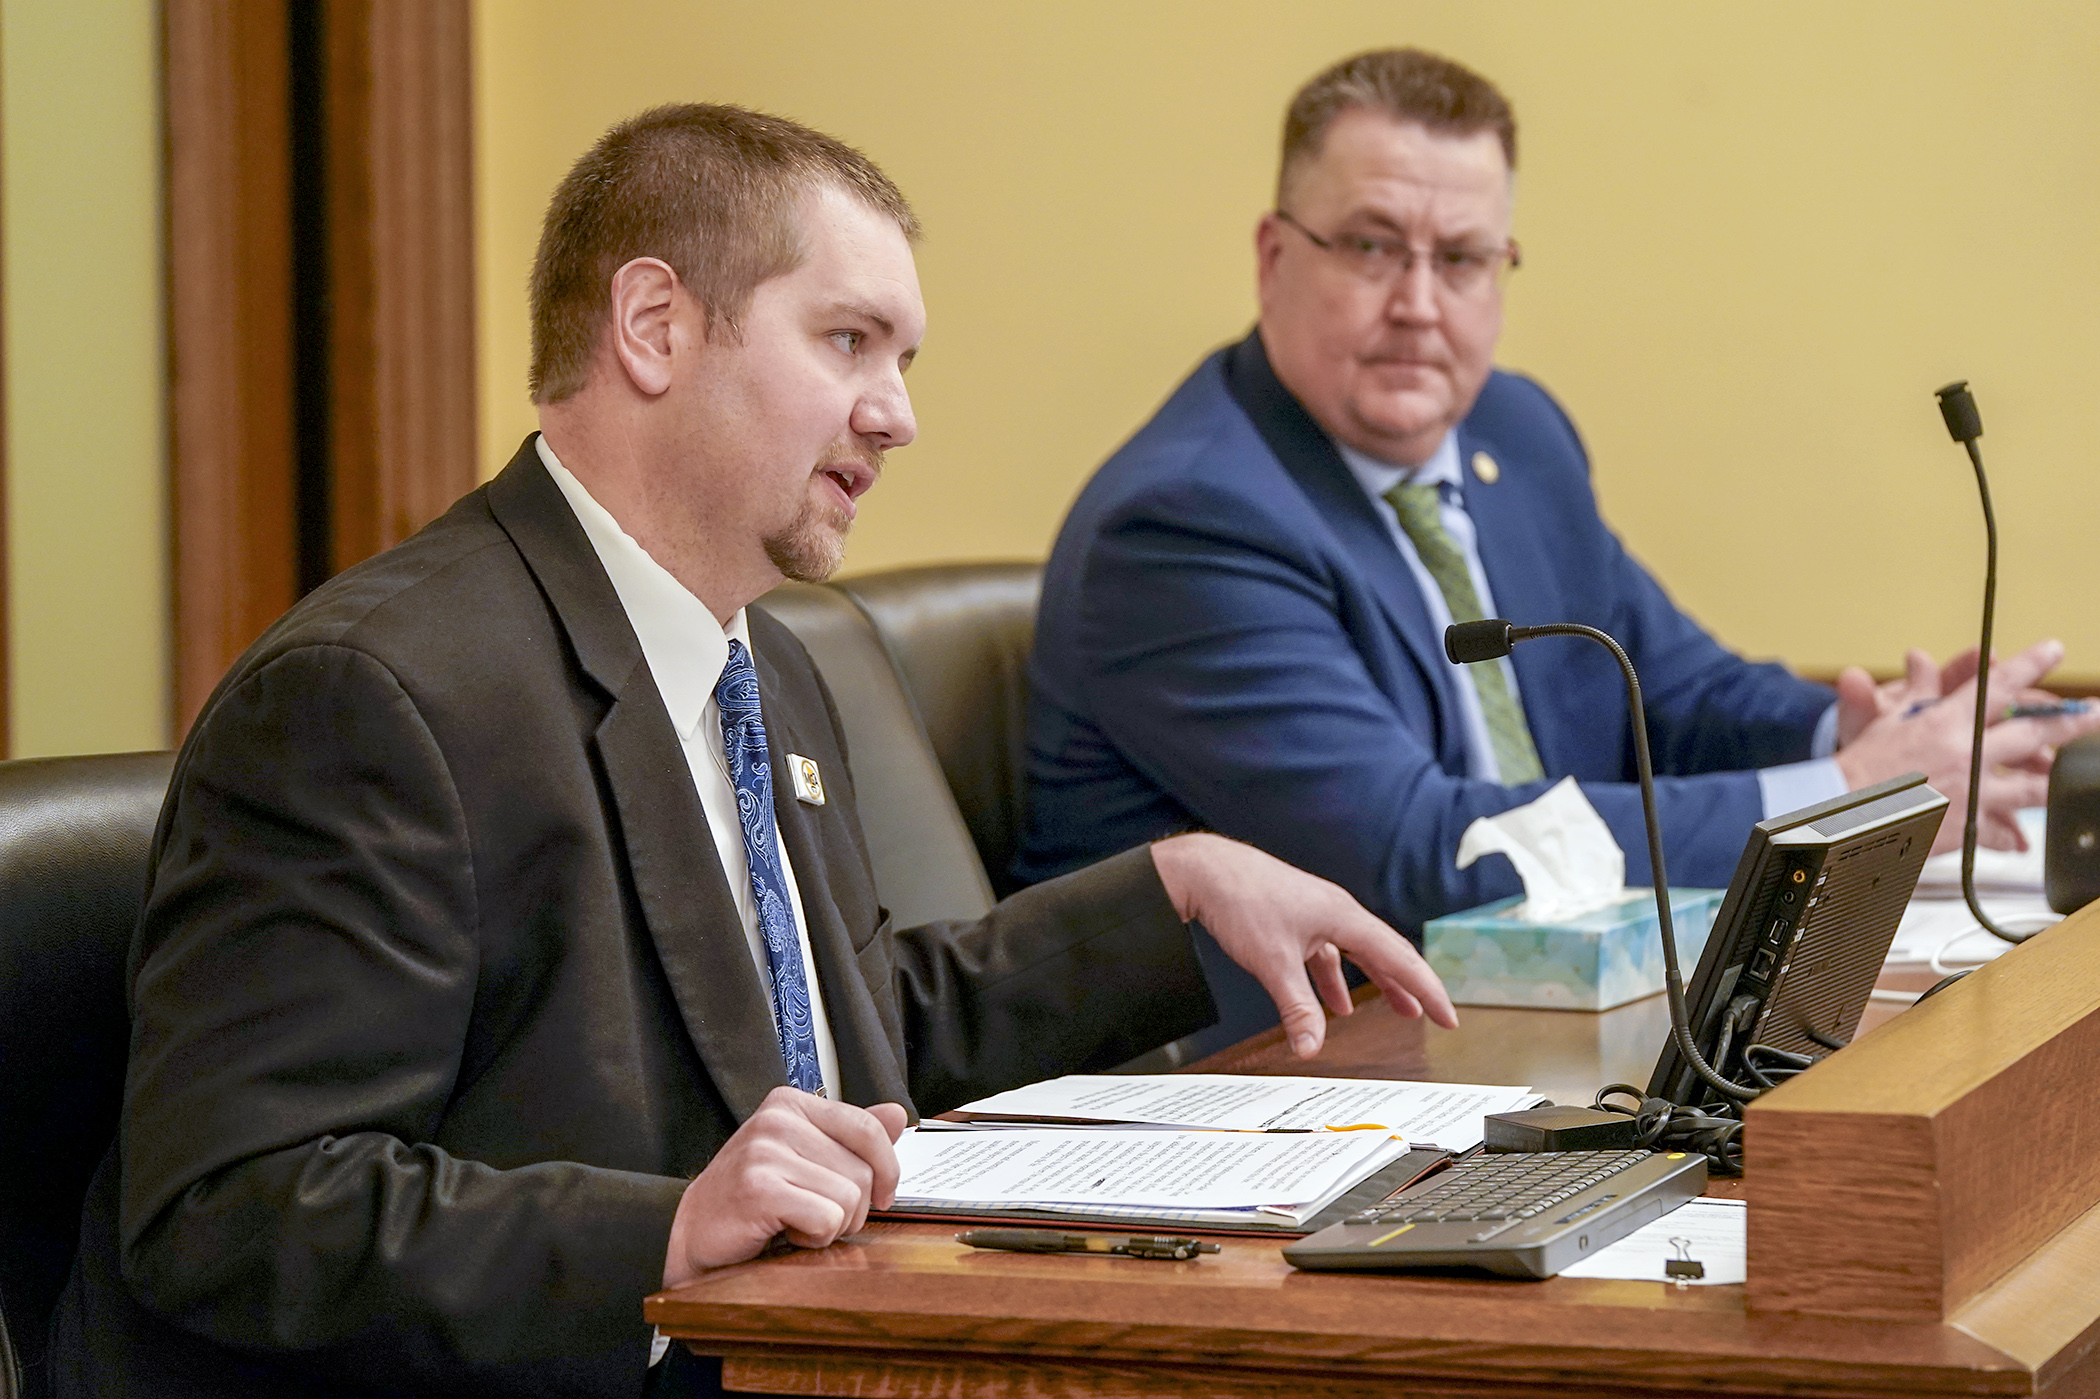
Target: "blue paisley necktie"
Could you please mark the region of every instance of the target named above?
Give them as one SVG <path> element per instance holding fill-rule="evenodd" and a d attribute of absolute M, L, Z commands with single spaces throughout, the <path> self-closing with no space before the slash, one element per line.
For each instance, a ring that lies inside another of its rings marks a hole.
<path fill-rule="evenodd" d="M 720 712 L 728 766 L 735 790 L 757 916 L 770 962 L 776 1027 L 790 1084 L 813 1094 L 822 1094 L 823 1084 L 817 1056 L 810 995 L 774 825 L 770 762 L 756 675 L 748 652 L 740 640 L 730 639 L 728 659 L 714 692 Z"/>

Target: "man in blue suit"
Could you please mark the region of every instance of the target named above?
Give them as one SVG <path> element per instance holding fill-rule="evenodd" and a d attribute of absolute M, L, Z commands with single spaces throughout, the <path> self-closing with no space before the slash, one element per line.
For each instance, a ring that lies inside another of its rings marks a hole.
<path fill-rule="evenodd" d="M 1455 668 L 1439 644 L 1452 619 L 1589 623 L 1622 642 L 1641 674 L 1671 876 L 1682 885 L 1725 885 L 1754 821 L 1917 768 L 1950 795 L 1966 784 L 1974 657 L 1941 668 L 1914 652 L 1907 680 L 1879 687 L 1862 671 L 1847 671 L 1836 691 L 1733 655 L 1682 613 L 1597 515 L 1583 445 L 1565 413 L 1536 382 L 1492 369 L 1505 277 L 1519 259 L 1509 231 L 1516 128 L 1506 100 L 1481 77 L 1436 56 L 1405 49 L 1357 55 L 1309 82 L 1288 110 L 1276 206 L 1256 228 L 1260 324 L 1243 342 L 1212 355 L 1094 478 L 1073 507 L 1048 566 L 1032 669 L 1031 822 L 1017 873 L 1043 879 L 1162 832 L 1207 826 L 1334 879 L 1385 919 L 1418 935 L 1425 920 L 1518 891 L 1514 870 L 1500 859 L 1457 870 L 1453 854 L 1469 822 L 1535 798 L 1556 778 L 1575 776 L 1626 852 L 1630 883 L 1650 877 L 1621 678 L 1608 653 L 1577 638 L 1533 641 L 1506 660 Z M 2019 845 L 2013 811 L 2042 801 L 2051 747 L 2095 725 L 2094 717 L 1996 724 L 1983 796 L 1987 844 Z M 1213 957 L 1213 987 L 1227 1018 L 1205 1041 L 1212 1048 L 1274 1021 L 1256 987 Z M 2048 641 L 1996 667 L 1988 683 L 1995 708 L 2040 679 L 2062 653 Z"/>

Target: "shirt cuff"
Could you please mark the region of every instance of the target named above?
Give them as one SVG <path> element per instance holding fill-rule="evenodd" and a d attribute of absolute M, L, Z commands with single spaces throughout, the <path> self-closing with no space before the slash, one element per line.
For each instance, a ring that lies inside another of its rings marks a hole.
<path fill-rule="evenodd" d="M 1805 761 L 1758 770 L 1757 775 L 1765 820 L 1843 795 L 1850 789 L 1834 758 L 1821 757 Z"/>
<path fill-rule="evenodd" d="M 1812 737 L 1810 755 L 1812 759 L 1829 759 L 1837 751 L 1838 705 L 1834 702 L 1822 713 Z"/>

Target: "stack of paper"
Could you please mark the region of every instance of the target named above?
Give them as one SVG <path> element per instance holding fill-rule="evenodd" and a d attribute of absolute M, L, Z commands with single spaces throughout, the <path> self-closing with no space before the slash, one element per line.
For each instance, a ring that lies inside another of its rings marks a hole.
<path fill-rule="evenodd" d="M 1459 1152 L 1482 1143 L 1485 1115 L 1530 1107 L 1540 1100 L 1529 1088 L 1326 1078 L 1189 1074 L 1130 1076 L 1071 1075 L 970 1102 L 943 1121 L 927 1121 L 928 1129 L 1017 1125 L 1202 1129 L 1241 1132 L 1312 1132 L 1375 1127 L 1420 1146 Z"/>
<path fill-rule="evenodd" d="M 1073 1075 L 1000 1093 L 922 1123 L 897 1144 L 902 1173 L 895 1208 L 900 1212 L 1038 1219 L 1057 1216 L 1138 1224 L 1305 1232 L 1309 1220 L 1416 1147 L 1433 1149 L 1396 1169 L 1403 1178 L 1433 1166 L 1442 1151 L 1463 1151 L 1482 1142 L 1484 1115 L 1535 1105 L 1540 1099 L 1527 1088 L 1277 1076 L 1187 1075 L 1100 1076 Z M 1398 1188 L 1382 1177 L 1375 1189 Z"/>
<path fill-rule="evenodd" d="M 906 1213 L 987 1214 L 1018 1209 L 1220 1226 L 1300 1225 L 1366 1176 L 1407 1152 L 1407 1143 L 1385 1132 L 1309 1133 L 1255 1133 L 1014 1128 L 994 1131 L 913 1130 L 896 1144 L 902 1173 L 895 1208 Z"/>

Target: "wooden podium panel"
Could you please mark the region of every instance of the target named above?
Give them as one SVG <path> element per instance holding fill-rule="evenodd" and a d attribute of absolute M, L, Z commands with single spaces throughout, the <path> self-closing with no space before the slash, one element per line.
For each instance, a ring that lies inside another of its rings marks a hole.
<path fill-rule="evenodd" d="M 1748 1110 L 1749 1300 L 1753 1308 L 1893 1320 L 1937 1321 L 1950 1316 L 2100 1202 L 2100 907 L 2093 905 L 1874 1031 L 1804 1075 L 1754 1102 Z M 2082 1283 L 2100 1297 L 2100 1271 Z"/>

